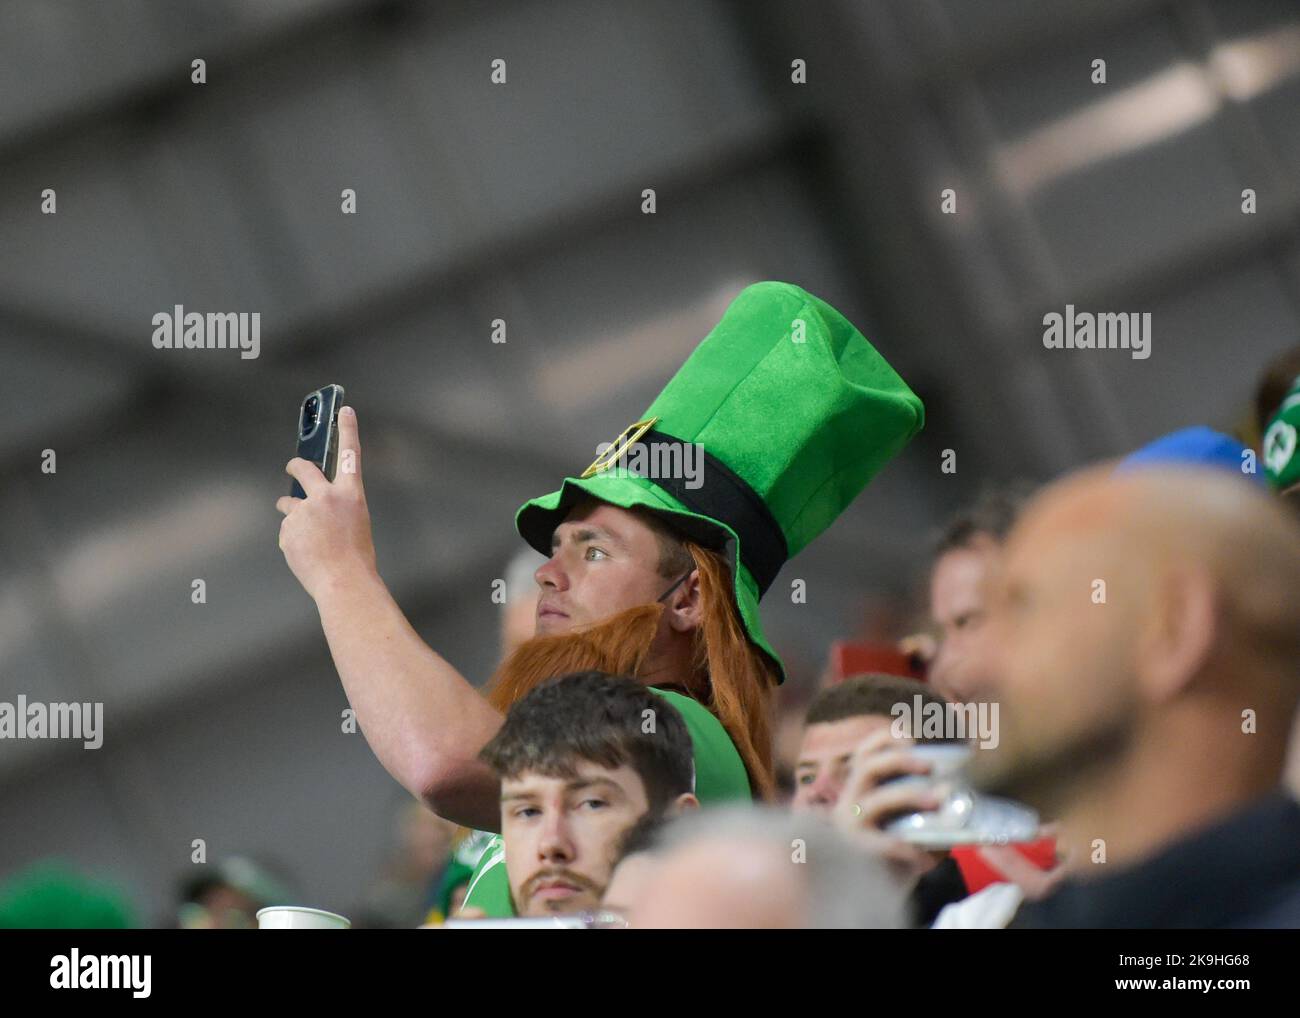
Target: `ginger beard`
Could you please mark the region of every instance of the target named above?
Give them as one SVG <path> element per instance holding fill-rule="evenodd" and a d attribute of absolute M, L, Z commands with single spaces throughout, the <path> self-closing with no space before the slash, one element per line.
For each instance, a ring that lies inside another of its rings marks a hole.
<path fill-rule="evenodd" d="M 575 672 L 594 670 L 616 675 L 638 677 L 658 631 L 663 605 L 655 603 L 632 607 L 596 623 L 561 633 L 534 636 L 517 647 L 501 664 L 490 683 L 487 698 L 494 707 L 503 712 L 534 688 L 550 679 Z"/>
<path fill-rule="evenodd" d="M 740 755 L 757 797 L 769 800 L 776 793 L 771 761 L 770 697 L 777 684 L 777 669 L 750 643 L 731 596 L 731 573 L 720 555 L 686 543 L 699 571 L 702 618 L 696 636 L 692 673 L 676 677 L 679 688 L 710 711 L 723 726 Z M 519 698 L 546 681 L 572 672 L 594 670 L 641 679 L 660 627 L 665 606 L 657 602 L 632 607 L 592 624 L 557 633 L 537 635 L 516 648 L 499 667 L 488 686 L 486 696 L 490 704 L 504 715 Z"/>

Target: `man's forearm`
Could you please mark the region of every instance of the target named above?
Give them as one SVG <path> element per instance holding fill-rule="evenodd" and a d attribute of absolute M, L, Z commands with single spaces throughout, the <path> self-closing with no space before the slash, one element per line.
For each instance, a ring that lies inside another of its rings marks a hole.
<path fill-rule="evenodd" d="M 367 571 L 330 586 L 316 598 L 324 633 L 347 696 L 370 747 L 387 770 L 402 785 L 448 819 L 480 827 L 494 827 L 499 816 L 495 776 L 475 756 L 501 725 L 502 717 L 456 669 L 434 651 L 414 631 L 378 574 Z"/>

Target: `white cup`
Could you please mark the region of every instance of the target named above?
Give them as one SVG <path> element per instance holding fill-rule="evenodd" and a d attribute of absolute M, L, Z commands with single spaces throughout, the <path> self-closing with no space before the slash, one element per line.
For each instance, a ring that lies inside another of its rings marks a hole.
<path fill-rule="evenodd" d="M 297 906 L 274 906 L 261 909 L 256 913 L 259 929 L 350 929 L 350 921 L 341 915 L 313 908 Z"/>
<path fill-rule="evenodd" d="M 909 774 L 893 780 L 896 785 L 915 785 L 931 789 L 941 802 L 937 809 L 906 814 L 885 824 L 885 830 L 910 843 L 926 849 L 945 850 L 964 845 L 998 845 L 1032 840 L 1038 836 L 1039 820 L 1037 813 L 1019 803 L 974 791 L 964 771 L 973 752 L 967 744 L 922 743 L 912 746 L 909 753 L 932 764 L 930 772 L 924 775 Z"/>

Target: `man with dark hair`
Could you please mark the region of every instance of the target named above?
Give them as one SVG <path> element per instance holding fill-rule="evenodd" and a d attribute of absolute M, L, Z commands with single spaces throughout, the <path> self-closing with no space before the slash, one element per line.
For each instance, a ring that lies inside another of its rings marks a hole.
<path fill-rule="evenodd" d="M 510 709 L 501 728 L 481 751 L 481 757 L 501 779 L 501 826 L 506 871 L 517 915 L 542 916 L 594 908 L 601 900 L 624 835 L 638 822 L 696 808 L 692 738 L 679 712 L 666 700 L 632 679 L 590 671 L 565 676 L 534 688 Z"/>
<path fill-rule="evenodd" d="M 973 505 L 950 521 L 936 544 L 930 576 L 930 613 L 938 632 L 938 644 L 929 667 L 929 680 L 938 692 L 954 702 L 968 702 L 979 698 L 979 690 L 970 664 L 984 618 L 984 586 L 1006 536 L 1028 496 L 1029 486 L 1020 484 L 985 491 Z"/>
<path fill-rule="evenodd" d="M 911 711 L 916 697 L 920 697 L 923 705 L 947 703 L 944 699 L 923 683 L 897 676 L 874 674 L 853 677 L 820 692 L 809 707 L 795 769 L 795 791 L 791 806 L 797 812 L 816 812 L 829 815 L 838 799 L 850 769 L 854 752 L 867 736 L 892 724 L 895 704 L 905 704 Z"/>
<path fill-rule="evenodd" d="M 893 717 L 895 704 L 904 703 L 913 706 L 916 695 L 922 697 L 923 704 L 945 705 L 947 701 L 922 682 L 906 677 L 887 674 L 869 674 L 852 677 L 823 690 L 815 697 L 807 712 L 806 721 L 808 725 L 835 723 L 844 719 L 866 715 Z"/>
<path fill-rule="evenodd" d="M 935 543 L 934 556 L 936 560 L 949 550 L 969 547 L 979 538 L 988 537 L 999 543 L 1003 541 L 1013 526 L 1029 494 L 1029 486 L 1021 481 L 1008 486 L 985 488 L 972 504 L 949 520 Z"/>

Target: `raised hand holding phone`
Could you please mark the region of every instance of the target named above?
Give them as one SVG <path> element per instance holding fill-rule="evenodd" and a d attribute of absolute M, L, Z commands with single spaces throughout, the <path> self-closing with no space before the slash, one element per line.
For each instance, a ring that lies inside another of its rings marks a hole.
<path fill-rule="evenodd" d="M 357 418 L 351 407 L 342 407 L 337 414 L 337 472 L 331 481 L 316 463 L 297 455 L 287 462 L 285 469 L 303 490 L 305 497 L 281 496 L 275 506 L 283 514 L 278 543 L 292 571 L 309 595 L 316 599 L 326 584 L 338 584 L 377 571 L 370 519 L 362 482 Z M 324 465 L 331 466 L 327 454 Z"/>
<path fill-rule="evenodd" d="M 330 384 L 305 396 L 299 410 L 297 456 L 316 464 L 328 480 L 334 480 L 336 474 L 338 441 L 338 415 L 343 404 L 344 388 L 337 384 Z M 292 483 L 290 495 L 296 498 L 306 498 L 305 492 L 296 479 Z"/>

